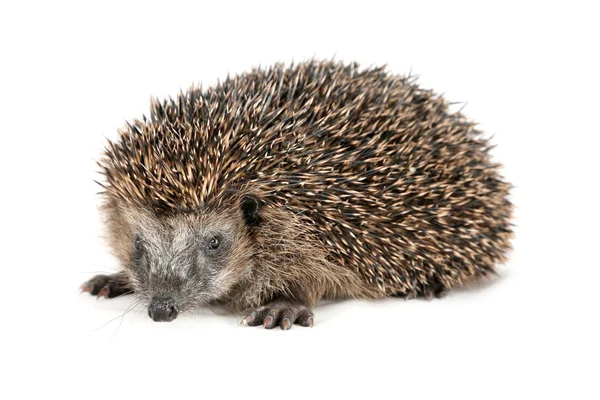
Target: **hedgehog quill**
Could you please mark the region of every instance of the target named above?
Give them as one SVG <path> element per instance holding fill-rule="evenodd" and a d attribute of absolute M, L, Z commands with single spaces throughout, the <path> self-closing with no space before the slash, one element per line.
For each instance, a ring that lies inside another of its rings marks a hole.
<path fill-rule="evenodd" d="M 489 143 L 475 125 L 458 112 L 450 112 L 447 100 L 431 91 L 420 88 L 412 77 L 394 75 L 381 68 L 360 68 L 358 64 L 315 60 L 294 65 L 277 64 L 235 76 L 207 89 L 193 88 L 169 100 L 152 100 L 150 114 L 127 124 L 114 142 L 110 140 L 99 163 L 103 177 L 103 207 L 111 246 L 123 269 L 114 275 L 99 275 L 84 283 L 81 290 L 109 298 L 132 293 L 148 306 L 148 315 L 155 321 L 172 321 L 181 313 L 214 303 L 245 311 L 244 322 L 252 326 L 291 328 L 293 324 L 312 326 L 315 320 L 311 309 L 323 298 L 442 297 L 448 290 L 489 276 L 505 258 L 512 238 L 510 186 L 499 173 L 500 165 L 491 160 Z"/>

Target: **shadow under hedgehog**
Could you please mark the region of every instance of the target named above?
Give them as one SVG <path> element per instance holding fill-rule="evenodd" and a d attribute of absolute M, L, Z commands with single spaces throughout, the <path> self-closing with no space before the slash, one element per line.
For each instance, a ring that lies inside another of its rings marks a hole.
<path fill-rule="evenodd" d="M 380 68 L 360 69 L 357 64 L 315 60 L 289 66 L 279 64 L 232 77 L 206 90 L 196 87 L 168 101 L 152 100 L 150 115 L 125 125 L 116 141 L 110 141 L 99 164 L 104 176 L 103 208 L 111 246 L 123 269 L 114 275 L 98 275 L 81 287 L 94 295 L 110 297 L 133 293 L 148 305 L 148 314 L 154 321 L 171 321 L 184 311 L 215 303 L 246 312 L 244 321 L 249 325 L 288 329 L 294 324 L 313 326 L 311 309 L 322 298 L 441 297 L 447 290 L 492 274 L 510 248 L 512 205 L 508 199 L 511 186 L 499 175 L 499 165 L 490 161 L 488 140 L 462 114 L 449 112 L 447 100 L 416 85 L 413 78 L 393 75 Z"/>

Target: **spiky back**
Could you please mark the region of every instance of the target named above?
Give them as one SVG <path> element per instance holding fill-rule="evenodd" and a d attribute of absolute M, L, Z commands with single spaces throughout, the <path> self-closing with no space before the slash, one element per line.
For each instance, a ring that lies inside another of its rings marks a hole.
<path fill-rule="evenodd" d="M 267 202 L 280 205 L 301 214 L 328 246 L 335 261 L 357 271 L 388 293 L 409 293 L 433 282 L 449 287 L 467 278 L 488 273 L 509 247 L 511 206 L 507 198 L 509 187 L 498 175 L 498 166 L 490 161 L 487 142 L 462 115 L 449 113 L 447 102 L 430 91 L 420 89 L 411 78 L 390 75 L 381 68 L 360 70 L 358 65 L 329 62 L 310 62 L 288 67 L 277 65 L 230 78 L 208 90 L 192 89 L 173 100 L 152 103 L 150 118 L 135 121 L 120 132 L 119 142 L 110 143 L 101 165 L 106 176 L 108 193 L 122 200 L 154 209 L 158 213 L 192 212 L 219 204 L 244 187 L 259 187 Z"/>

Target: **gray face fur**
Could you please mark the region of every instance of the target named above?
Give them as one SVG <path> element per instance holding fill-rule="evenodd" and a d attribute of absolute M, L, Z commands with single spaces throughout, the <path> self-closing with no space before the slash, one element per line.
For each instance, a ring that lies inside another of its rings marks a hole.
<path fill-rule="evenodd" d="M 250 258 L 245 250 L 247 240 L 241 215 L 208 215 L 180 216 L 160 219 L 150 214 L 136 212 L 128 217 L 131 230 L 131 262 L 127 269 L 136 294 L 149 304 L 149 312 L 152 316 L 153 308 L 170 307 L 176 309 L 174 317 L 180 312 L 209 303 L 227 294 L 228 290 L 242 277 L 250 265 Z"/>

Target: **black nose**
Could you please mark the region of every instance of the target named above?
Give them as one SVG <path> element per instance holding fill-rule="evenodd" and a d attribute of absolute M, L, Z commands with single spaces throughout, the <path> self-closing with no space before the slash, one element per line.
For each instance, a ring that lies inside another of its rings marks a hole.
<path fill-rule="evenodd" d="M 154 321 L 159 322 L 169 322 L 173 320 L 177 317 L 178 313 L 177 307 L 173 298 L 169 297 L 164 297 L 154 296 L 151 301 L 148 308 L 148 314 Z"/>

